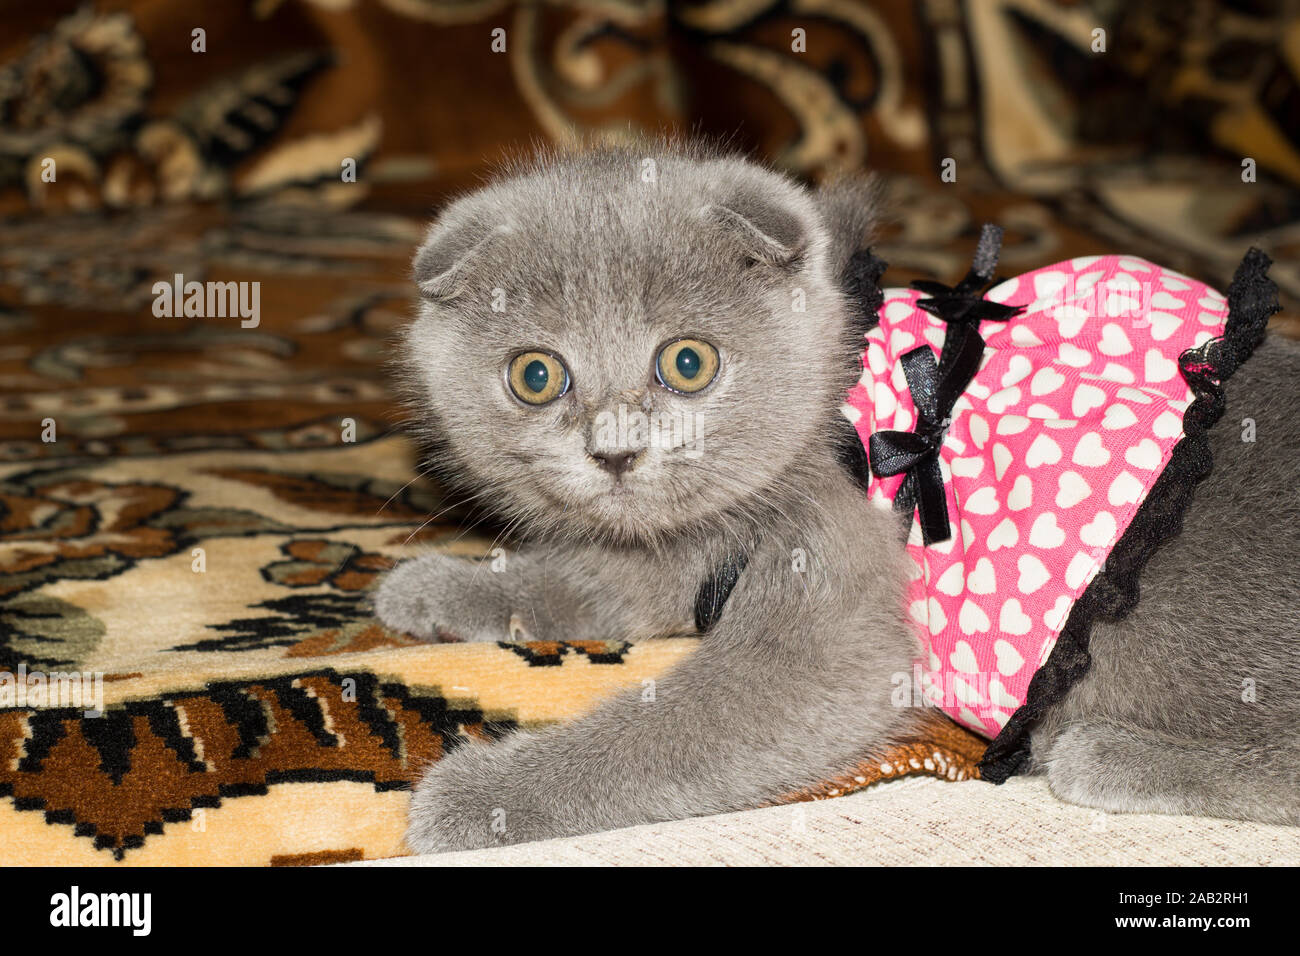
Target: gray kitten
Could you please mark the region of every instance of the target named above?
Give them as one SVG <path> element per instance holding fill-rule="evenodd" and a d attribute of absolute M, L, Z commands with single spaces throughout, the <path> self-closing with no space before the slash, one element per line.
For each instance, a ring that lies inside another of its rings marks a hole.
<path fill-rule="evenodd" d="M 906 517 L 872 508 L 837 453 L 843 395 L 860 373 L 861 334 L 841 285 L 851 255 L 866 244 L 876 198 L 868 184 L 849 181 L 815 193 L 746 161 L 663 144 L 548 157 L 446 207 L 415 258 L 422 306 L 401 349 L 420 434 L 436 447 L 441 473 L 527 541 L 497 574 L 481 564 L 435 553 L 399 564 L 376 593 L 376 612 L 387 625 L 427 638 L 474 640 L 646 638 L 707 632 L 697 651 L 658 682 L 651 700 L 638 686 L 571 723 L 485 745 L 463 745 L 433 767 L 414 790 L 408 844 L 420 853 L 512 843 L 748 808 L 843 771 L 913 730 L 921 710 L 891 705 L 892 676 L 909 672 L 919 647 L 903 617 Z M 1199 486 L 1178 541 L 1158 551 L 1142 575 L 1142 600 L 1129 616 L 1093 626 L 1091 670 L 1032 729 L 1032 766 L 1063 799 L 1111 811 L 1194 813 L 1300 824 L 1300 652 L 1297 648 L 1300 423 L 1294 412 L 1300 348 L 1268 340 L 1230 383 L 1228 420 L 1211 432 L 1215 472 Z M 1258 441 L 1246 444 L 1232 421 L 1253 417 Z"/>

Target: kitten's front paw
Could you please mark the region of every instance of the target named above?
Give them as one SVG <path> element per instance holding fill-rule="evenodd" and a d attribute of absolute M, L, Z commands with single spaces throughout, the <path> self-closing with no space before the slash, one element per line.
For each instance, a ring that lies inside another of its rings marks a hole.
<path fill-rule="evenodd" d="M 451 643 L 478 641 L 511 640 L 507 612 L 492 607 L 491 594 L 484 589 L 472 587 L 477 565 L 462 559 L 440 554 L 433 554 L 401 562 L 382 579 L 374 597 L 374 612 L 387 627 L 424 640 Z M 500 626 L 496 624 L 495 618 L 503 618 Z"/>
<path fill-rule="evenodd" d="M 420 588 L 419 576 L 414 568 L 416 561 L 406 561 L 397 565 L 382 579 L 374 597 L 374 612 L 388 628 L 427 640 L 433 639 L 435 624 L 425 595 Z"/>
<path fill-rule="evenodd" d="M 497 744 L 466 744 L 432 767 L 415 787 L 411 802 L 406 844 L 416 854 L 483 848 L 550 838 L 569 832 L 545 806 L 546 796 L 531 789 L 530 776 L 519 765 L 515 755 L 528 744 L 533 735 L 521 733 Z"/>

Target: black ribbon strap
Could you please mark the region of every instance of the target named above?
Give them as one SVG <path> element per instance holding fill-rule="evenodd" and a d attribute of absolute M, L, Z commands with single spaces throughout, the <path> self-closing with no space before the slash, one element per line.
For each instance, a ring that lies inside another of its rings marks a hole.
<path fill-rule="evenodd" d="M 938 455 L 956 402 L 979 369 L 985 343 L 978 330 L 980 321 L 1004 321 L 1022 312 L 1024 307 L 1010 306 L 984 300 L 982 291 L 991 284 L 999 256 L 1002 236 L 1001 228 L 988 223 L 982 228 L 973 263 L 966 276 L 953 288 L 931 280 L 917 280 L 910 284 L 930 297 L 917 300 L 917 306 L 948 324 L 943 347 L 937 362 L 931 349 L 923 345 L 904 354 L 900 359 L 918 417 L 914 432 L 880 431 L 869 436 L 868 457 L 871 468 L 878 478 L 907 474 L 895 500 L 897 506 L 917 509 L 925 546 L 950 539 L 952 534 Z"/>

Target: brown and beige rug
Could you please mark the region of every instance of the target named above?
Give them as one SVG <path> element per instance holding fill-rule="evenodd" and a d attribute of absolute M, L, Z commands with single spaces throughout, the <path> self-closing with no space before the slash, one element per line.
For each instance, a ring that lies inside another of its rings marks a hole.
<path fill-rule="evenodd" d="M 6 539 L 1 545 L 5 669 L 103 675 L 103 714 L 85 715 L 91 698 L 0 710 L 0 863 L 281 864 L 401 855 L 408 786 L 419 769 L 462 742 L 574 716 L 617 689 L 655 675 L 693 651 L 695 640 L 429 646 L 387 630 L 371 616 L 367 591 L 394 559 L 431 545 L 471 553 L 490 544 L 448 526 L 427 526 L 408 543 L 426 514 L 437 510 L 432 490 L 402 490 L 411 469 L 404 440 L 380 435 L 330 447 L 322 424 L 318 440 L 279 448 L 221 448 L 9 466 L 0 481 Z M 934 735 L 795 798 L 813 799 L 848 792 L 885 777 L 921 772 L 958 779 L 970 775 L 982 745 L 953 726 L 937 722 Z M 114 409 L 110 387 L 97 406 Z"/>

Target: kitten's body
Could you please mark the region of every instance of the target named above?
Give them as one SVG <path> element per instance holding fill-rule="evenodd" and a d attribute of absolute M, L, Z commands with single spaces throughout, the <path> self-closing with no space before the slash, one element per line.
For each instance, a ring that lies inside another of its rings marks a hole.
<path fill-rule="evenodd" d="M 1199 485 L 1185 515 L 1182 534 L 1159 550 L 1141 574 L 1141 601 L 1123 621 L 1098 621 L 1091 630 L 1091 669 L 1031 735 L 1034 764 L 1061 798 L 1109 810 L 1185 813 L 1300 825 L 1300 534 L 1300 418 L 1297 414 L 1300 348 L 1294 341 L 1267 339 L 1227 384 L 1227 411 L 1209 436 L 1215 468 Z"/>
<path fill-rule="evenodd" d="M 430 638 L 447 632 L 468 640 L 658 637 L 693 632 L 700 587 L 739 553 L 747 563 L 700 648 L 646 694 L 637 687 L 572 723 L 487 746 L 461 747 L 433 768 L 415 790 L 409 843 L 424 851 L 529 840 L 749 807 L 839 772 L 908 731 L 919 711 L 890 705 L 893 675 L 909 672 L 918 647 L 901 613 L 906 561 L 899 518 L 871 507 L 835 456 L 837 407 L 861 366 L 838 278 L 848 257 L 865 239 L 870 192 L 848 185 L 816 195 L 747 163 L 662 149 L 644 153 L 616 150 L 555 159 L 452 205 L 432 231 L 415 264 L 427 301 L 408 334 L 404 356 L 419 418 L 439 447 L 445 471 L 531 539 L 501 570 L 436 554 L 400 565 L 379 589 L 376 611 L 390 625 Z M 1295 487 L 1300 426 L 1293 412 L 1300 348 L 1268 341 L 1230 383 L 1228 421 L 1255 418 L 1257 442 L 1247 443 L 1227 424 L 1213 430 L 1216 471 L 1199 487 L 1181 538 L 1159 552 L 1144 573 L 1142 601 L 1126 620 L 1095 625 L 1092 671 L 1033 732 L 1034 762 L 1061 797 L 1104 809 L 1202 813 L 1300 824 L 1300 754 L 1292 717 L 1300 703 L 1296 619 L 1300 516 Z M 696 416 L 706 427 L 700 455 L 607 437 L 597 425 L 619 408 Z M 654 356 L 664 343 L 686 335 L 713 343 L 723 357 L 717 380 L 694 396 L 673 393 L 654 380 Z M 501 372 L 514 353 L 551 350 L 569 364 L 573 388 L 548 406 L 530 407 L 511 397 Z M 615 476 L 592 455 L 637 453 L 632 469 Z M 1242 701 L 1246 679 L 1254 680 L 1254 701 Z"/>

